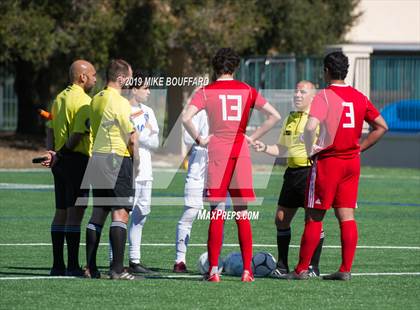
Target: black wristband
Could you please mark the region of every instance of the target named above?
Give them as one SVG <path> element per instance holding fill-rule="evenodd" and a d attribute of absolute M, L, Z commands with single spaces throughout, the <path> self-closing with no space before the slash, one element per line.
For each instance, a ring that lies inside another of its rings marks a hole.
<path fill-rule="evenodd" d="M 266 143 L 265 146 L 263 150 L 263 152 L 266 152 L 268 147 L 268 145 Z"/>
<path fill-rule="evenodd" d="M 195 139 L 195 143 L 198 145 L 200 145 L 200 136 L 199 136 Z"/>

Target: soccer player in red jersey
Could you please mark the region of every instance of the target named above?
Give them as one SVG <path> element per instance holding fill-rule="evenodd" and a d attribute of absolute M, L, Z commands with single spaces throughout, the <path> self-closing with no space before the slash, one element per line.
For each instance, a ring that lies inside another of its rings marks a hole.
<path fill-rule="evenodd" d="M 305 129 L 304 136 L 307 153 L 311 155 L 313 162 L 309 179 L 306 198 L 306 220 L 304 232 L 301 241 L 299 260 L 294 272 L 289 274 L 289 279 L 307 279 L 310 260 L 319 242 L 322 225 L 322 221 L 327 210 L 333 207 L 340 226 L 342 250 L 342 262 L 338 272 L 322 277 L 327 280 L 351 280 L 351 269 L 358 239 L 357 225 L 354 216 L 354 210 L 357 206 L 357 195 L 360 172 L 360 153 L 366 150 L 373 145 L 384 135 L 388 128 L 386 122 L 366 96 L 344 82 L 348 69 L 348 58 L 341 52 L 334 52 L 327 55 L 324 59 L 324 77 L 329 86 L 318 93 L 313 100 Z M 372 129 L 363 141 L 359 143 L 364 121 L 368 123 Z M 315 131 L 320 125 L 320 133 L 317 141 L 314 147 Z"/>
<path fill-rule="evenodd" d="M 225 220 L 225 202 L 228 191 L 230 194 L 235 212 L 237 212 L 236 220 L 239 240 L 244 266 L 242 281 L 249 282 L 254 280 L 251 269 L 252 249 L 252 233 L 247 211 L 247 203 L 255 199 L 252 181 L 252 165 L 248 146 L 272 128 L 280 119 L 279 113 L 252 87 L 242 82 L 233 79 L 233 75 L 240 62 L 239 56 L 230 48 L 222 48 L 217 52 L 212 61 L 213 68 L 217 80 L 209 85 L 198 90 L 194 95 L 188 107 L 184 111 L 182 118 L 184 127 L 200 146 L 208 146 L 208 154 L 209 158 L 207 182 L 207 197 L 211 205 L 211 217 L 208 234 L 208 244 L 209 268 L 208 281 L 219 282 L 218 261 L 222 244 L 224 218 Z M 205 138 L 200 137 L 192 122 L 192 117 L 204 108 L 208 116 L 209 126 L 209 136 Z M 254 108 L 266 114 L 266 119 L 258 129 L 248 138 L 245 134 L 250 112 Z"/>

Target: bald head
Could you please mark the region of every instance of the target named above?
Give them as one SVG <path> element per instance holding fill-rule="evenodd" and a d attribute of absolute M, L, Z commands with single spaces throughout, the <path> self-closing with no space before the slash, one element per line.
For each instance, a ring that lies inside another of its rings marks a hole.
<path fill-rule="evenodd" d="M 315 85 L 311 82 L 306 80 L 302 80 L 296 84 L 296 87 L 294 97 L 294 104 L 298 111 L 307 111 L 309 108 L 312 101 L 313 97 L 315 94 Z"/>
<path fill-rule="evenodd" d="M 298 86 L 300 83 L 302 86 L 306 86 L 307 89 L 313 89 L 313 90 L 315 89 L 315 85 L 310 81 L 306 80 L 303 80 L 299 81 L 296 85 Z"/>
<path fill-rule="evenodd" d="M 69 77 L 71 82 L 80 86 L 87 92 L 96 84 L 96 71 L 94 67 L 90 62 L 83 60 L 75 60 L 71 65 L 69 71 Z"/>

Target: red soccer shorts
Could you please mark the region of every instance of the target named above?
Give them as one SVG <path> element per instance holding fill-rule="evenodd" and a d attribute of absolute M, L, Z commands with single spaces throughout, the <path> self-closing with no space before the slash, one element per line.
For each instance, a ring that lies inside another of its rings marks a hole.
<path fill-rule="evenodd" d="M 241 204 L 256 200 L 255 199 L 255 194 L 253 189 L 252 172 L 252 163 L 250 157 L 240 157 L 238 158 L 220 159 L 214 160 L 210 159 L 208 166 L 207 189 L 207 200 L 213 202 L 225 201 L 227 196 L 228 191 L 234 204 Z"/>
<path fill-rule="evenodd" d="M 358 155 L 357 157 L 348 159 L 341 159 L 333 157 L 329 157 L 315 160 L 310 173 L 306 194 L 306 200 L 305 204 L 307 208 L 312 208 L 326 210 L 332 207 L 337 208 L 357 208 L 357 202 L 358 187 L 360 172 L 360 159 Z"/>

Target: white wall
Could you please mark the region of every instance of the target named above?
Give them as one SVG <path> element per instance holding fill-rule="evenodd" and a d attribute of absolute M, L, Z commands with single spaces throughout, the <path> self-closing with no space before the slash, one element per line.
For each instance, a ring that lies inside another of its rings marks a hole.
<path fill-rule="evenodd" d="M 346 36 L 346 40 L 352 43 L 394 43 L 401 44 L 405 43 L 414 44 L 420 44 L 420 0 L 361 0 L 357 10 L 364 13 Z"/>

